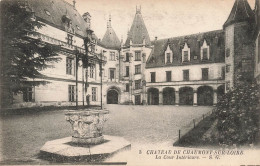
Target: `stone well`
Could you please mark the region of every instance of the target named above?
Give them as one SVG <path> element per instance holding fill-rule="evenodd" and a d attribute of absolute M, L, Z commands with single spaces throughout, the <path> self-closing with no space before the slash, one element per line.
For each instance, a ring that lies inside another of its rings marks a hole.
<path fill-rule="evenodd" d="M 65 114 L 65 117 L 68 122 L 70 122 L 73 131 L 72 140 L 73 143 L 90 144 L 99 144 L 103 142 L 104 142 L 104 137 L 102 134 L 105 121 L 107 121 L 108 117 L 109 111 L 105 110 L 81 110 L 77 111 L 71 111 Z"/>

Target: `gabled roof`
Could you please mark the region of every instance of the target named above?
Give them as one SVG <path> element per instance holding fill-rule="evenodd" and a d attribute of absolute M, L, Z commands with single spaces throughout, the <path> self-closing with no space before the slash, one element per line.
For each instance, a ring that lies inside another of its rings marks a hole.
<path fill-rule="evenodd" d="M 146 66 L 148 68 L 167 66 L 173 66 L 184 65 L 204 63 L 211 63 L 224 62 L 225 58 L 225 52 L 224 31 L 222 30 L 216 30 L 218 31 L 213 31 L 202 33 L 189 35 L 165 39 L 157 40 L 152 42 L 152 45 L 154 45 L 152 52 L 147 61 Z M 210 54 L 210 58 L 208 61 L 204 62 L 201 61 L 201 47 L 203 44 L 205 40 L 208 46 L 209 45 Z M 184 64 L 182 62 L 182 50 L 184 46 L 186 42 L 187 44 L 190 49 L 190 62 L 188 62 Z M 165 64 L 165 50 L 166 50 L 168 46 L 169 46 L 173 53 L 173 62 L 170 64 Z M 193 57 L 197 56 L 197 58 Z"/>
<path fill-rule="evenodd" d="M 119 39 L 116 34 L 111 25 L 111 18 L 109 18 L 109 20 L 106 32 L 101 42 L 103 46 L 109 49 L 120 49 L 121 43 Z"/>
<path fill-rule="evenodd" d="M 78 12 L 74 6 L 63 0 L 27 0 L 29 7 L 35 12 L 35 16 L 39 18 L 42 21 L 51 25 L 53 25 L 63 30 L 65 29 L 65 25 L 62 20 L 63 16 L 67 16 L 71 21 L 72 23 L 71 27 L 75 30 L 75 34 L 77 34 L 81 36 L 86 36 L 86 27 L 87 29 L 86 23 L 83 18 Z"/>
<path fill-rule="evenodd" d="M 224 24 L 224 28 L 231 24 L 240 22 L 249 21 L 253 20 L 254 18 L 254 13 L 251 8 L 247 1 L 248 0 L 236 0 L 234 4 L 230 14 L 228 18 Z"/>
<path fill-rule="evenodd" d="M 127 40 L 126 38 L 125 46 L 129 46 L 130 44 L 130 39 L 132 42 L 132 44 L 143 44 L 143 40 L 145 39 L 145 42 L 147 46 L 151 45 L 151 43 L 149 35 L 147 30 L 143 19 L 141 13 L 141 9 L 137 10 L 130 30 L 128 33 Z"/>

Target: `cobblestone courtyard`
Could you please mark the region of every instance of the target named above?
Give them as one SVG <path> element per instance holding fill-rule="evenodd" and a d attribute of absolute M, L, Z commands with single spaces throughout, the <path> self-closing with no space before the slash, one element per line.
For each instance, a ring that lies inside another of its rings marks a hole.
<path fill-rule="evenodd" d="M 110 111 L 109 120 L 105 123 L 104 134 L 109 135 L 121 136 L 130 141 L 133 147 L 137 147 L 143 145 L 156 144 L 160 143 L 171 146 L 178 136 L 178 130 L 189 123 L 194 119 L 198 118 L 212 110 L 212 107 L 192 107 L 184 106 L 180 107 L 170 106 L 138 106 L 108 105 L 107 107 Z M 40 149 L 46 141 L 52 140 L 69 136 L 72 134 L 71 126 L 65 119 L 64 115 L 65 111 L 60 110 L 58 111 L 41 112 L 21 115 L 7 115 L 1 117 L 1 140 L 0 144 L 1 156 L 1 161 L 15 161 L 25 164 L 39 162 L 44 164 L 46 162 L 36 159 Z"/>

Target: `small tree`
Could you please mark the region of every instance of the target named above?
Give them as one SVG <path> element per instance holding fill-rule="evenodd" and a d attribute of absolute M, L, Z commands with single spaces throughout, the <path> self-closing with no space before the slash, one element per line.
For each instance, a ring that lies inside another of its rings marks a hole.
<path fill-rule="evenodd" d="M 26 87 L 38 86 L 36 85 L 47 83 L 46 81 L 35 80 L 35 78 L 40 78 L 42 75 L 40 71 L 50 66 L 48 62 L 56 62 L 60 59 L 56 57 L 59 50 L 59 46 L 45 43 L 38 39 L 29 38 L 28 33 L 32 34 L 35 33 L 35 29 L 43 27 L 44 25 L 36 20 L 33 12 L 25 1 L 10 1 L 6 0 L 1 2 L 1 70 L 1 105 L 8 105 L 12 99 L 13 93 L 21 92 Z"/>
<path fill-rule="evenodd" d="M 259 130 L 258 122 L 259 120 L 259 110 L 257 110 L 259 103 L 259 85 L 253 82 L 240 81 L 233 90 L 228 92 L 224 95 L 222 97 L 218 102 L 216 110 L 217 110 L 216 115 L 218 119 L 217 130 L 218 128 L 219 136 L 218 140 L 220 144 L 232 146 L 234 144 L 239 145 L 250 144 L 254 143 L 256 135 Z"/>

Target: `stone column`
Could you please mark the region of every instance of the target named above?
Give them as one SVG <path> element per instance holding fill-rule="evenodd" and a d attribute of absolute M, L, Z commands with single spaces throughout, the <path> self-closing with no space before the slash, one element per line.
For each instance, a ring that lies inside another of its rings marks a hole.
<path fill-rule="evenodd" d="M 163 92 L 161 91 L 159 91 L 159 105 L 163 105 Z"/>
<path fill-rule="evenodd" d="M 193 91 L 193 106 L 197 106 L 197 91 Z"/>
<path fill-rule="evenodd" d="M 178 106 L 179 106 L 179 91 L 175 91 L 175 105 Z"/>
<path fill-rule="evenodd" d="M 214 90 L 213 93 L 213 106 L 216 106 L 217 102 L 217 90 Z"/>

